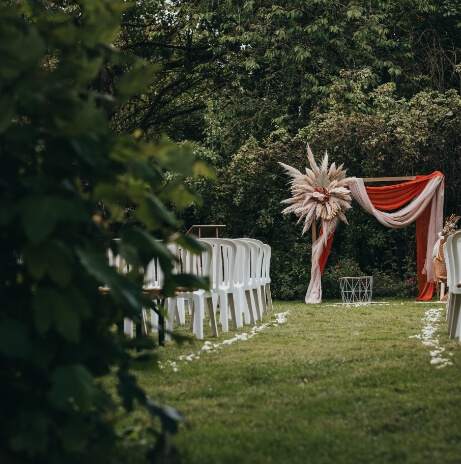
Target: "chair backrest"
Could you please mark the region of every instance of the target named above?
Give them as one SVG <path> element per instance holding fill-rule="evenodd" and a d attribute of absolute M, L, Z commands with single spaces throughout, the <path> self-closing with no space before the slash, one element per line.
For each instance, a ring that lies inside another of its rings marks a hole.
<path fill-rule="evenodd" d="M 263 244 L 264 255 L 263 262 L 263 280 L 266 284 L 271 282 L 270 273 L 271 250 L 271 247 L 267 244 Z"/>
<path fill-rule="evenodd" d="M 242 239 L 233 239 L 233 241 L 237 246 L 237 251 L 235 265 L 235 280 L 237 285 L 247 286 L 251 283 L 250 268 L 250 257 L 251 253 L 250 246 L 246 240 Z"/>
<path fill-rule="evenodd" d="M 451 292 L 457 294 L 461 294 L 461 288 L 457 288 L 457 284 L 461 282 L 461 230 L 452 235 L 451 244 L 451 257 L 452 281 L 452 285 Z"/>
<path fill-rule="evenodd" d="M 109 263 L 109 265 L 115 267 L 118 273 L 123 274 L 127 273 L 129 270 L 129 266 L 123 258 L 119 255 L 115 255 L 110 248 L 107 251 L 107 255 Z"/>
<path fill-rule="evenodd" d="M 179 249 L 179 254 L 181 258 L 181 269 L 182 273 L 196 275 L 202 277 L 209 277 L 211 282 L 211 270 L 212 250 L 212 246 L 207 243 L 200 240 L 205 248 L 205 250 L 198 254 L 196 254 L 182 248 Z"/>
<path fill-rule="evenodd" d="M 251 252 L 250 253 L 250 271 L 251 281 L 261 286 L 263 282 L 262 278 L 263 274 L 263 263 L 264 253 L 263 244 L 260 240 L 248 238 L 243 238 L 249 244 Z"/>
<path fill-rule="evenodd" d="M 237 255 L 237 246 L 234 240 L 217 238 L 204 238 L 199 240 L 209 244 L 212 246 L 212 253 L 210 279 L 210 284 L 212 289 L 225 288 L 234 288 L 234 282 L 236 281 L 235 268 L 235 263 Z"/>
<path fill-rule="evenodd" d="M 447 275 L 447 284 L 451 292 L 455 285 L 455 278 L 454 271 L 455 273 L 454 261 L 453 238 L 458 234 L 456 233 L 449 236 L 446 240 L 443 245 L 443 249 L 444 259 L 446 263 Z"/>

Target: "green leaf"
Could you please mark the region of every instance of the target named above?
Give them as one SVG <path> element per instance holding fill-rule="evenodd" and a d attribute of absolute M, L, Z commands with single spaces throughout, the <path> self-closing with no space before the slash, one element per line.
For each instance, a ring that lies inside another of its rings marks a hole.
<path fill-rule="evenodd" d="M 195 236 L 191 235 L 182 235 L 176 239 L 175 242 L 179 245 L 188 250 L 194 253 L 198 254 L 207 249 L 205 245 L 204 245 L 200 242 L 198 240 Z"/>
<path fill-rule="evenodd" d="M 117 390 L 119 395 L 122 399 L 124 408 L 128 411 L 130 411 L 133 409 L 134 401 L 136 400 L 143 404 L 144 404 L 146 400 L 146 396 L 144 391 L 140 388 L 136 381 L 136 377 L 123 371 L 119 371 L 118 374 L 119 379 L 119 383 L 117 386 Z"/>
<path fill-rule="evenodd" d="M 170 202 L 174 203 L 179 209 L 183 209 L 192 204 L 196 204 L 200 206 L 203 202 L 201 198 L 194 192 L 185 185 L 183 179 L 177 178 L 168 182 L 167 186 L 161 191 L 160 197 L 165 203 Z"/>
<path fill-rule="evenodd" d="M 16 212 L 13 204 L 5 198 L 1 196 L 0 201 L 0 226 L 4 226 L 8 224 L 14 216 Z"/>
<path fill-rule="evenodd" d="M 174 276 L 177 286 L 193 289 L 197 288 L 202 289 L 209 290 L 210 287 L 208 278 L 203 278 L 195 275 L 189 274 L 179 274 Z"/>
<path fill-rule="evenodd" d="M 62 287 L 66 287 L 71 282 L 71 257 L 69 252 L 63 244 L 57 241 L 47 241 L 40 244 L 31 244 L 24 249 L 24 262 L 31 275 L 36 279 L 41 279 L 46 272 L 52 279 L 55 282 Z"/>
<path fill-rule="evenodd" d="M 187 422 L 184 416 L 176 410 L 174 408 L 161 405 L 152 400 L 153 399 L 148 398 L 144 405 L 145 409 L 149 412 L 152 417 L 160 419 L 162 425 L 162 429 L 174 434 L 178 431 L 178 423 L 187 423 Z"/>
<path fill-rule="evenodd" d="M 75 312 L 73 307 L 68 302 L 65 294 L 59 292 L 51 288 L 39 288 L 34 298 L 32 305 L 35 316 L 35 324 L 39 333 L 43 335 L 50 329 L 51 325 L 54 325 L 58 333 L 70 342 L 78 342 L 80 334 L 80 320 L 79 315 Z"/>
<path fill-rule="evenodd" d="M 25 28 L 17 18 L 11 16 L 8 21 L 4 16 L 0 29 L 0 56 L 2 56 L 2 62 L 0 68 L 0 78 L 12 79 L 30 67 L 37 65 L 44 51 L 44 43 L 36 29 L 31 27 Z"/>
<path fill-rule="evenodd" d="M 80 337 L 80 319 L 78 314 L 74 310 L 73 306 L 66 301 L 66 304 L 62 306 L 54 311 L 54 322 L 57 330 L 63 337 L 72 342 L 78 342 Z"/>
<path fill-rule="evenodd" d="M 51 377 L 52 387 L 48 395 L 48 399 L 56 408 L 64 410 L 71 408 L 84 413 L 88 411 L 92 405 L 93 399 L 97 395 L 98 391 L 93 382 L 93 377 L 83 365 L 77 364 L 58 367 L 52 372 Z"/>
<path fill-rule="evenodd" d="M 4 132 L 12 122 L 13 117 L 15 113 L 16 106 L 15 102 L 12 97 L 6 96 L 0 97 L 0 106 L 1 110 L 0 115 L 0 133 Z"/>
<path fill-rule="evenodd" d="M 139 201 L 139 205 L 134 214 L 141 222 L 145 224 L 148 229 L 155 231 L 161 228 L 164 224 L 172 226 L 176 228 L 178 227 L 178 223 L 175 217 L 168 211 L 163 203 L 155 196 L 151 194 L 146 194 L 144 198 Z"/>
<path fill-rule="evenodd" d="M 46 238 L 52 231 L 57 221 L 57 214 L 53 204 L 53 199 L 50 197 L 39 196 L 35 197 L 28 197 L 20 203 L 23 227 L 27 237 L 32 243 L 38 243 Z"/>
<path fill-rule="evenodd" d="M 48 445 L 48 431 L 50 419 L 45 413 L 38 411 L 23 410 L 18 413 L 13 423 L 9 439 L 11 448 L 16 451 L 21 451 L 25 450 L 31 456 L 35 456 L 37 453 L 45 451 Z"/>
<path fill-rule="evenodd" d="M 181 174 L 186 177 L 192 177 L 194 174 L 195 157 L 191 145 L 185 144 L 181 147 L 166 140 L 163 140 L 157 152 L 154 156 L 161 167 L 168 171 Z"/>
<path fill-rule="evenodd" d="M 5 355 L 11 357 L 25 359 L 30 357 L 30 341 L 27 332 L 27 328 L 25 325 L 18 321 L 7 319 L 0 322 L 0 352 Z"/>
<path fill-rule="evenodd" d="M 119 250 L 121 256 L 125 258 L 129 262 L 135 266 L 139 266 L 146 267 L 149 262 L 155 257 L 159 257 L 164 263 L 172 263 L 175 259 L 175 257 L 162 242 L 157 240 L 145 231 L 137 228 L 126 229 L 122 234 Z M 169 266 L 171 269 L 172 265 Z"/>
<path fill-rule="evenodd" d="M 203 161 L 199 160 L 194 163 L 193 170 L 193 177 L 203 176 L 212 179 L 217 179 L 217 177 L 215 171 L 207 164 Z"/>
<path fill-rule="evenodd" d="M 71 145 L 79 157 L 84 161 L 91 166 L 95 167 L 99 162 L 101 158 L 101 143 L 99 139 L 93 134 L 85 134 L 80 137 L 70 139 L 70 143 Z"/>
<path fill-rule="evenodd" d="M 90 275 L 94 276 L 101 285 L 106 285 L 111 289 L 110 293 L 111 297 L 132 310 L 138 313 L 145 305 L 145 301 L 142 297 L 141 286 L 129 280 L 122 275 L 119 275 L 108 263 L 107 257 L 105 255 L 95 251 L 78 249 L 77 253 L 83 266 Z"/>
<path fill-rule="evenodd" d="M 116 85 L 117 93 L 121 99 L 125 99 L 136 94 L 147 91 L 150 85 L 155 79 L 156 75 L 160 70 L 162 66 L 154 65 L 147 65 L 138 61 L 129 72 L 120 77 Z"/>
<path fill-rule="evenodd" d="M 53 315 L 54 309 L 54 300 L 53 295 L 50 295 L 50 292 L 45 290 L 40 291 L 36 294 L 32 303 L 32 307 L 34 314 L 35 325 L 39 334 L 44 335 L 51 327 L 53 319 Z"/>
<path fill-rule="evenodd" d="M 40 196 L 28 196 L 19 203 L 19 209 L 22 219 L 23 227 L 27 237 L 32 243 L 39 243 L 48 237 L 58 222 L 69 222 L 73 223 L 80 222 L 86 222 L 90 218 L 90 214 L 85 208 L 84 204 L 78 199 L 72 199 L 44 195 Z"/>
<path fill-rule="evenodd" d="M 78 417 L 75 417 L 72 421 L 60 427 L 57 432 L 61 440 L 66 451 L 73 453 L 78 453 L 83 454 L 85 445 L 87 440 L 87 435 L 91 426 L 86 422 L 82 420 Z"/>

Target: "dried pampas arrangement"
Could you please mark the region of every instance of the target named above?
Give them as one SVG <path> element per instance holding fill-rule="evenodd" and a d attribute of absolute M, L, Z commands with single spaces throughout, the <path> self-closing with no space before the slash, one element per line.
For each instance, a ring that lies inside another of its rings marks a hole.
<path fill-rule="evenodd" d="M 336 216 L 348 225 L 345 213 L 351 207 L 352 197 L 347 186 L 353 178 L 347 178 L 343 165 L 336 167 L 334 162 L 328 168 L 328 153 L 326 152 L 320 167 L 316 163 L 312 151 L 307 143 L 307 153 L 311 169 L 306 168 L 306 175 L 296 169 L 283 163 L 279 163 L 291 178 L 291 191 L 292 197 L 281 202 L 290 205 L 283 210 L 283 214 L 295 213 L 299 218 L 298 223 L 304 220 L 303 234 L 309 229 L 314 221 L 330 221 Z"/>

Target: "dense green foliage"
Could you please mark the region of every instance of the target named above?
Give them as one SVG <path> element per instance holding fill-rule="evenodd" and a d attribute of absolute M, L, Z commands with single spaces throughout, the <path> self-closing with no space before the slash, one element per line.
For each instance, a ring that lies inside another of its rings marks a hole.
<path fill-rule="evenodd" d="M 325 0 L 212 2 L 204 0 L 163 3 L 141 2 L 125 17 L 119 44 L 154 63 L 162 62 L 164 78 L 150 87 L 149 92 L 131 100 L 110 120 L 114 129 L 123 132 L 138 127 L 149 137 L 155 138 L 163 130 L 173 138 L 195 140 L 195 152 L 213 165 L 218 175 L 218 182 L 200 181 L 194 183 L 204 199 L 204 209 L 189 208 L 182 216 L 186 228 L 195 223 L 226 223 L 229 236 L 251 235 L 272 244 L 274 289 L 277 297 L 288 298 L 301 297 L 309 279 L 310 238 L 300 238 L 294 218 L 282 218 L 280 201 L 288 196 L 287 182 L 276 162 L 281 161 L 303 169 L 307 162 L 303 148 L 308 140 L 319 159 L 327 149 L 333 162 L 344 163 L 350 176 L 398 176 L 430 173 L 438 169 L 446 175 L 446 215 L 461 211 L 459 92 L 461 88 L 460 62 L 461 44 L 461 7 L 451 0 L 407 0 L 396 2 L 373 2 Z M 334 276 L 333 267 L 345 260 L 357 264 L 359 272 L 387 275 L 382 291 L 400 286 L 408 297 L 415 294 L 408 282 L 415 274 L 414 228 L 393 232 L 369 220 L 368 216 L 355 208 L 350 212 L 351 226 L 338 229 L 325 277 Z"/>
<path fill-rule="evenodd" d="M 183 179 L 206 171 L 202 163 L 195 161 L 188 146 L 178 147 L 166 141 L 156 145 L 138 140 L 139 135 L 115 135 L 109 130 L 107 114 L 132 95 L 141 91 L 155 79 L 155 69 L 131 55 L 121 53 L 110 46 L 117 34 L 121 14 L 129 5 L 124 2 L 82 0 L 78 2 L 7 2 L 0 5 L 0 238 L 0 386 L 0 461 L 5 464 L 16 463 L 53 464 L 90 462 L 111 463 L 126 456 L 123 431 L 117 430 L 116 413 L 121 406 L 129 413 L 138 402 L 151 414 L 150 436 L 146 435 L 152 457 L 166 452 L 181 416 L 173 410 L 157 405 L 138 385 L 130 370 L 133 354 L 116 327 L 126 316 L 138 321 L 142 307 L 158 309 L 142 291 L 142 269 L 155 255 L 159 258 L 166 276 L 165 293 L 170 294 L 178 284 L 203 287 L 206 283 L 190 277 L 172 275 L 174 258 L 159 240 L 175 241 L 190 249 L 197 249 L 197 242 L 178 234 L 179 224 L 164 205 L 190 203 L 195 198 L 183 185 Z M 106 65 L 124 68 L 124 74 L 118 77 L 112 95 L 98 89 Z M 125 258 L 134 271 L 123 277 L 108 265 L 106 251 L 108 246 Z M 116 395 L 104 388 L 100 379 L 111 372 L 117 379 Z M 108 296 L 100 294 L 98 287 L 106 284 L 112 289 Z M 121 242 L 113 243 L 113 229 L 121 232 Z M 164 174 L 167 170 L 175 173 L 167 183 Z M 144 347 L 153 348 L 153 340 L 147 339 Z"/>

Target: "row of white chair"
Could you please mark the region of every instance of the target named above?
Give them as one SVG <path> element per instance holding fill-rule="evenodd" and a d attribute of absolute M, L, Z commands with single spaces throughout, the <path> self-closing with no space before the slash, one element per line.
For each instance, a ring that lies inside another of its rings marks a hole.
<path fill-rule="evenodd" d="M 169 339 L 175 323 L 184 324 L 186 320 L 186 305 L 190 313 L 191 329 L 198 339 L 202 339 L 204 335 L 203 330 L 207 316 L 214 336 L 218 336 L 217 308 L 220 313 L 219 321 L 222 332 L 228 332 L 230 320 L 234 328 L 239 328 L 245 324 L 254 324 L 266 314 L 268 308 L 272 310 L 272 301 L 270 287 L 270 269 L 271 247 L 258 240 L 246 238 L 236 239 L 205 238 L 199 239 L 205 250 L 200 254 L 194 254 L 175 244 L 169 244 L 168 248 L 176 257 L 175 273 L 187 273 L 210 278 L 210 291 L 200 289 L 190 290 L 179 289 L 176 296 L 164 299 L 164 306 L 167 313 L 166 328 L 166 339 Z M 164 276 L 158 260 L 151 260 L 144 274 L 146 288 L 163 288 Z M 128 272 L 128 267 L 120 258 L 109 251 L 110 264 L 116 266 L 119 272 Z M 158 314 L 151 310 L 150 317 L 152 331 L 157 331 L 159 326 Z M 133 323 L 125 318 L 124 329 L 129 336 L 133 336 Z M 147 314 L 143 309 L 143 323 Z"/>
<path fill-rule="evenodd" d="M 218 336 L 218 322 L 216 317 L 218 306 L 220 311 L 219 321 L 222 332 L 228 332 L 230 320 L 234 328 L 241 328 L 244 323 L 254 324 L 267 313 L 267 307 L 272 310 L 272 300 L 270 290 L 270 265 L 271 251 L 270 246 L 254 239 L 234 239 L 206 238 L 199 240 L 206 249 L 198 256 L 180 248 L 176 251 L 180 269 L 177 271 L 207 277 L 210 281 L 210 291 L 197 290 L 184 292 L 180 292 L 176 300 L 167 304 L 171 308 L 171 303 L 177 305 L 176 310 L 170 309 L 167 328 L 171 333 L 173 320 L 172 314 L 176 314 L 176 319 L 180 324 L 184 319 L 184 307 L 183 300 L 187 301 L 191 312 L 191 328 L 199 340 L 203 337 L 203 329 L 205 317 L 209 317 L 213 335 Z"/>
<path fill-rule="evenodd" d="M 447 315 L 448 331 L 451 338 L 460 337 L 461 333 L 461 321 L 460 317 L 461 303 L 461 231 L 458 231 L 448 237 L 443 246 L 443 251 L 447 269 L 447 285 L 449 290 L 447 304 Z"/>
<path fill-rule="evenodd" d="M 230 320 L 234 328 L 239 328 L 245 324 L 254 324 L 266 314 L 268 307 L 272 310 L 272 301 L 270 289 L 270 268 L 271 250 L 270 246 L 258 240 L 248 238 L 236 239 L 204 238 L 199 241 L 207 248 L 198 258 L 201 265 L 194 263 L 184 270 L 188 273 L 198 273 L 203 276 L 208 276 L 210 280 L 210 292 L 198 293 L 192 291 L 192 295 L 208 301 L 208 311 L 211 321 L 213 334 L 218 335 L 216 316 L 218 306 L 220 311 L 219 320 L 222 332 L 228 332 Z M 205 315 L 203 309 L 205 305 L 200 302 L 198 306 L 200 313 L 192 312 L 194 324 L 192 328 L 198 339 L 203 337 L 203 322 Z M 180 294 L 180 297 L 190 298 L 191 294 Z M 186 252 L 186 262 L 192 256 Z"/>

